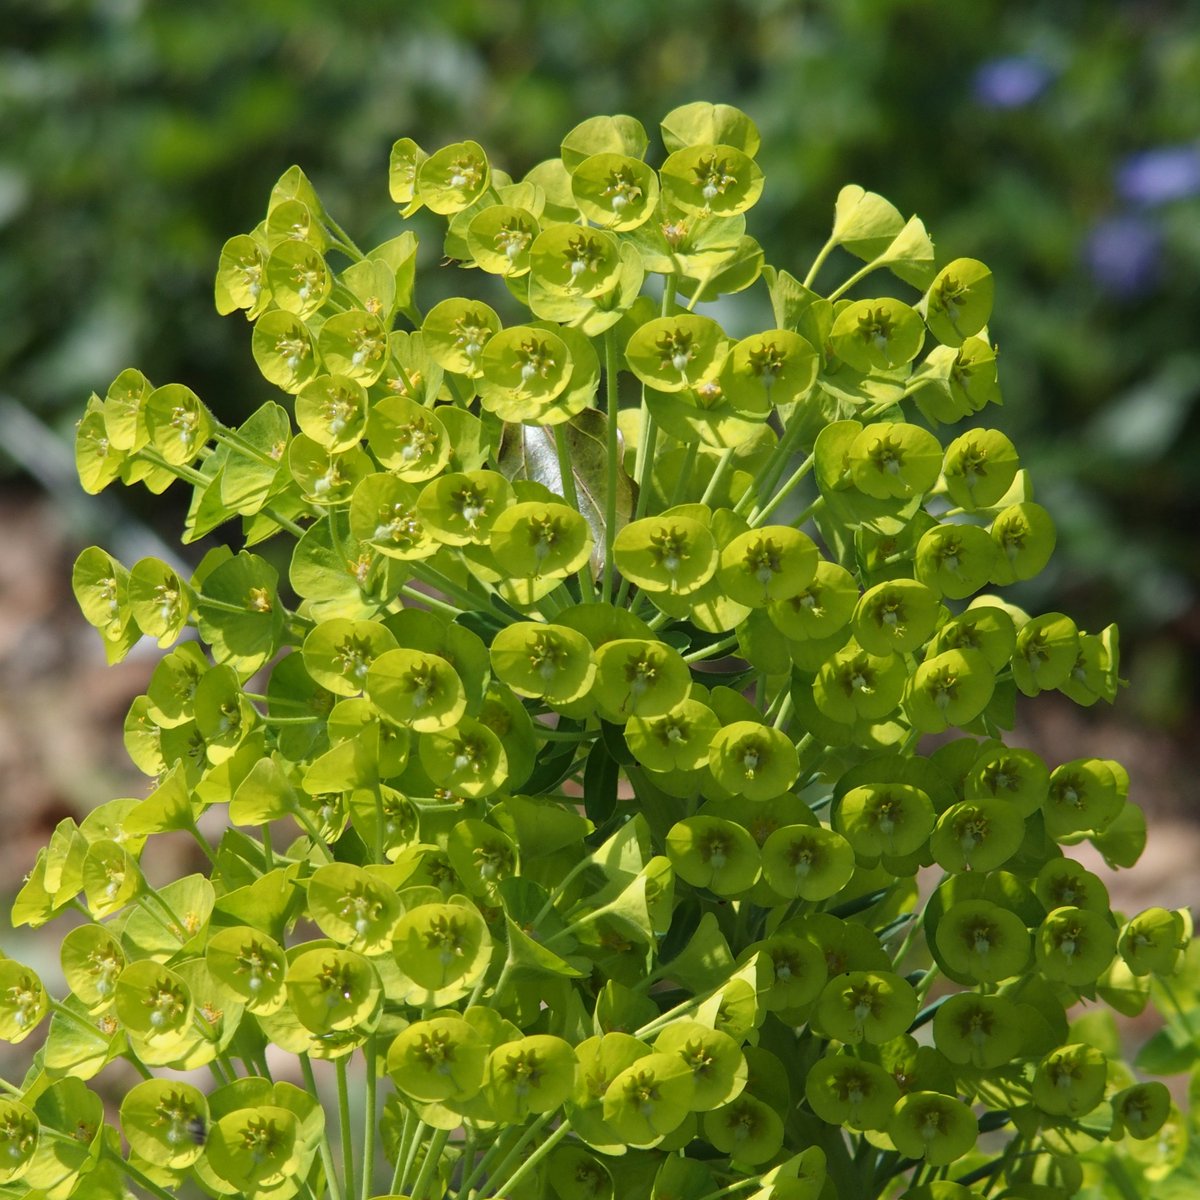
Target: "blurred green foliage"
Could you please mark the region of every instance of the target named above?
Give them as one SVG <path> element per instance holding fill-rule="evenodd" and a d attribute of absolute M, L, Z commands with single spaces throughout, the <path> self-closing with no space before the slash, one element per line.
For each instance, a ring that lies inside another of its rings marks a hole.
<path fill-rule="evenodd" d="M 1200 182 L 1187 174 L 1200 145 L 1200 7 L 1138 0 L 675 0 L 656 9 L 640 0 L 445 0 L 435 7 L 394 0 L 205 0 L 7 0 L 0 56 L 0 366 L 7 390 L 65 430 L 89 393 L 134 361 L 156 381 L 186 381 L 225 419 L 246 413 L 263 400 L 237 319 L 219 320 L 211 306 L 211 280 L 221 242 L 259 220 L 262 197 L 289 162 L 301 163 L 342 225 L 373 241 L 398 225 L 386 191 L 386 153 L 396 136 L 411 135 L 427 148 L 470 135 L 514 175 L 555 152 L 558 133 L 590 113 L 629 111 L 651 129 L 671 106 L 696 98 L 728 101 L 747 109 L 763 129 L 767 188 L 754 228 L 772 262 L 803 269 L 820 245 L 838 187 L 850 180 L 885 194 L 905 212 L 919 211 L 938 236 L 939 259 L 979 256 L 996 271 L 1005 409 L 990 420 L 1018 439 L 1064 535 L 1050 594 L 1086 622 L 1117 615 L 1156 667 L 1142 695 L 1147 714 L 1169 722 L 1185 704 L 1188 664 L 1199 640 L 1200 394 Z"/>

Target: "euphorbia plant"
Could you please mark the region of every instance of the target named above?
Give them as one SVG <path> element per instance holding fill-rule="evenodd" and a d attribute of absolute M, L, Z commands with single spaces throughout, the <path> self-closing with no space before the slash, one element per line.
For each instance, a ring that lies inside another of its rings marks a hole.
<path fill-rule="evenodd" d="M 15 902 L 16 924 L 83 914 L 61 943 L 68 996 L 51 1000 L 30 968 L 0 961 L 0 1035 L 21 1041 L 51 1014 L 44 1048 L 0 1105 L 0 1195 L 103 1198 L 142 1193 L 351 1200 L 373 1196 L 695 1200 L 1072 1195 L 1082 1186 L 1127 1189 L 1178 1162 L 1183 1128 L 1163 1084 L 1135 1082 L 1104 1008 L 1069 1020 L 1081 999 L 1137 1013 L 1150 995 L 1184 998 L 1166 1038 L 1179 1057 L 1195 973 L 1170 983 L 1192 932 L 1185 912 L 1112 913 L 1103 883 L 1063 851 L 1086 840 L 1122 867 L 1139 856 L 1145 828 L 1120 765 L 1099 758 L 1054 764 L 1004 742 L 1018 692 L 1112 701 L 1118 685 L 1116 631 L 1087 634 L 1060 613 L 1033 617 L 996 592 L 1043 569 L 1055 535 L 1007 436 L 973 422 L 1000 395 L 991 340 L 992 275 L 974 259 L 939 264 L 923 224 L 858 186 L 840 192 L 831 237 L 803 280 L 767 265 L 745 222 L 762 189 L 754 124 L 734 108 L 695 103 L 662 121 L 666 158 L 655 171 L 642 125 L 626 116 L 589 119 L 518 183 L 468 141 L 428 154 L 406 138 L 391 153 L 390 192 L 406 219 L 424 208 L 447 219 L 443 254 L 473 274 L 471 294 L 419 307 L 413 231 L 363 253 L 329 215 L 297 167 L 273 189 L 265 221 L 222 250 L 216 306 L 251 319 L 254 360 L 285 396 L 227 429 L 189 388 L 125 371 L 79 422 L 78 467 L 87 491 L 122 482 L 193 488 L 184 542 L 239 520 L 242 546 L 211 549 L 188 579 L 153 558 L 127 568 L 94 547 L 75 564 L 77 598 L 115 661 L 145 634 L 169 649 L 129 713 L 126 744 L 153 789 L 60 824 Z M 171 830 L 193 836 L 211 869 L 153 888 L 140 863 Z M 87 1083 L 118 1059 L 141 1072 L 112 1124 Z"/>

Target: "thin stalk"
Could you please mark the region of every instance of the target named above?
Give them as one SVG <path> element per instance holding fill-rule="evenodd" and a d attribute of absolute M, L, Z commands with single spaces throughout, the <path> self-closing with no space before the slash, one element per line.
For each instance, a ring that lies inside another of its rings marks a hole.
<path fill-rule="evenodd" d="M 206 486 L 213 481 L 210 477 L 188 467 L 170 463 L 150 447 L 146 446 L 135 453 L 134 458 L 142 458 L 146 461 L 169 472 L 178 478 L 195 486 Z"/>
<path fill-rule="evenodd" d="M 748 1179 L 735 1182 L 727 1186 L 705 1194 L 700 1200 L 716 1200 L 761 1184 L 762 1176 L 755 1176 Z"/>
<path fill-rule="evenodd" d="M 507 1154 L 509 1147 L 522 1135 L 518 1127 L 510 1127 L 497 1137 L 484 1153 L 478 1162 L 459 1186 L 459 1196 L 473 1195 L 475 1187 L 489 1171 L 494 1161 L 502 1154 Z"/>
<path fill-rule="evenodd" d="M 340 244 L 338 248 L 347 252 L 348 256 L 360 261 L 366 257 L 352 239 L 332 217 L 325 213 L 323 217 L 323 222 L 326 228 Z"/>
<path fill-rule="evenodd" d="M 832 304 L 847 291 L 860 281 L 879 267 L 878 260 L 872 260 L 854 273 L 830 294 L 827 298 Z"/>
<path fill-rule="evenodd" d="M 309 815 L 298 806 L 289 810 L 291 814 L 303 827 L 313 841 L 315 846 L 321 851 L 327 863 L 333 863 L 333 856 L 320 831 Z"/>
<path fill-rule="evenodd" d="M 698 440 L 688 443 L 678 477 L 667 507 L 673 507 L 681 503 L 686 492 L 690 477 L 695 468 L 699 450 Z"/>
<path fill-rule="evenodd" d="M 218 865 L 216 855 L 205 838 L 201 835 L 196 827 L 193 825 L 188 828 L 188 831 L 214 868 Z"/>
<path fill-rule="evenodd" d="M 326 1128 L 323 1122 L 319 1150 L 326 1178 L 326 1185 L 330 1193 L 330 1200 L 343 1200 L 343 1194 L 334 1167 L 333 1155 Z M 310 1058 L 307 1053 L 300 1053 L 298 1057 L 300 1061 L 303 1075 L 310 1094 L 319 1099 L 321 1094 L 317 1086 Z"/>
<path fill-rule="evenodd" d="M 429 1128 L 423 1120 L 418 1120 L 412 1129 L 411 1142 L 406 1146 L 407 1153 L 402 1156 L 403 1164 L 403 1170 L 397 1163 L 397 1172 L 391 1189 L 392 1193 L 399 1193 L 401 1188 L 405 1188 L 412 1171 L 423 1134 Z"/>
<path fill-rule="evenodd" d="M 605 552 L 602 597 L 603 603 L 610 604 L 613 598 L 614 567 L 612 549 L 615 536 L 616 510 L 616 496 L 618 473 L 618 431 L 619 397 L 618 358 L 615 338 L 612 329 L 605 332 L 605 371 L 607 418 L 607 482 L 605 504 Z"/>
<path fill-rule="evenodd" d="M 352 1138 L 347 1077 L 347 1055 L 336 1059 L 335 1066 L 343 1175 L 344 1194 L 348 1197 L 353 1197 L 355 1191 L 354 1180 L 354 1150 Z"/>
<path fill-rule="evenodd" d="M 820 250 L 808 271 L 803 282 L 804 288 L 811 288 L 820 270 L 837 243 L 831 237 Z"/>
<path fill-rule="evenodd" d="M 531 1174 L 541 1162 L 570 1131 L 570 1121 L 565 1117 L 560 1124 L 525 1160 L 520 1166 L 498 1186 L 507 1194 L 511 1194 L 521 1182 Z M 497 1169 L 496 1174 L 504 1176 L 512 1159 L 519 1154 L 526 1140 L 522 1139 L 509 1156 Z M 535 1132 L 540 1132 L 539 1123 L 544 1129 L 544 1123 L 536 1122 L 527 1132 L 527 1137 L 535 1136 Z M 489 1182 L 488 1194 L 495 1197 L 499 1190 Z M 413 1200 L 422 1200 L 419 1196 Z"/>
<path fill-rule="evenodd" d="M 438 1129 L 430 1140 L 422 1166 L 411 1191 L 411 1200 L 424 1200 L 441 1158 L 441 1154 L 450 1135 L 450 1130 Z"/>
<path fill-rule="evenodd" d="M 264 515 L 297 538 L 302 538 L 307 530 L 301 525 L 270 507 L 265 507 L 261 510 Z"/>
<path fill-rule="evenodd" d="M 161 1200 L 174 1200 L 171 1194 L 154 1182 L 139 1169 L 127 1161 L 105 1144 L 101 1150 L 101 1154 L 116 1164 L 121 1171 L 140 1187 Z M 43 1125 L 42 1134 L 50 1133 L 54 1137 L 54 1131 L 47 1130 Z M 60 1135 L 73 1141 L 68 1135 Z"/>
<path fill-rule="evenodd" d="M 373 1033 L 368 1036 L 364 1050 L 366 1069 L 365 1110 L 364 1108 L 361 1200 L 368 1200 L 373 1193 L 372 1187 L 374 1170 L 377 1079 L 377 1050 L 376 1035 Z"/>
<path fill-rule="evenodd" d="M 252 458 L 261 464 L 274 468 L 279 465 L 277 461 L 247 441 L 235 430 L 218 424 L 213 430 L 212 435 L 215 441 L 222 443 L 237 451 L 247 457 Z"/>
<path fill-rule="evenodd" d="M 443 612 L 452 617 L 459 615 L 461 609 L 439 598 L 420 591 L 408 585 L 401 585 L 399 591 L 401 595 L 437 610 Z"/>
<path fill-rule="evenodd" d="M 779 506 L 791 493 L 803 478 L 812 470 L 815 463 L 814 455 L 809 455 L 785 482 L 772 498 L 751 513 L 748 519 L 751 527 L 762 524 Z"/>
<path fill-rule="evenodd" d="M 716 493 L 719 485 L 723 480 L 731 465 L 735 454 L 736 447 L 730 447 L 724 450 L 700 500 L 700 504 L 708 504 Z"/>
<path fill-rule="evenodd" d="M 730 649 L 738 644 L 737 634 L 732 634 L 724 639 L 688 653 L 682 656 L 684 661 L 689 663 L 720 655 L 723 651 Z"/>

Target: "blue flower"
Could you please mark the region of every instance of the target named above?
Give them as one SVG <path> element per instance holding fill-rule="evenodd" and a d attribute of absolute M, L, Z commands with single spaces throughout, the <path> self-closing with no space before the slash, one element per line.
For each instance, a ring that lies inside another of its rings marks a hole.
<path fill-rule="evenodd" d="M 995 109 L 1015 109 L 1032 103 L 1046 88 L 1052 80 L 1052 71 L 1045 63 L 1031 56 L 1016 55 L 989 60 L 978 67 L 973 78 L 972 89 L 976 101 L 983 107 Z"/>
<path fill-rule="evenodd" d="M 1200 147 L 1185 144 L 1159 147 L 1132 155 L 1126 158 L 1117 171 L 1116 182 L 1118 193 L 1127 201 L 1149 207 L 1200 194 Z"/>
<path fill-rule="evenodd" d="M 1121 299 L 1136 299 L 1152 291 L 1157 284 L 1160 275 L 1162 243 L 1158 228 L 1152 221 L 1137 215 L 1119 215 L 1102 221 L 1093 228 L 1086 241 L 1083 254 L 1086 264 L 1099 287 Z"/>

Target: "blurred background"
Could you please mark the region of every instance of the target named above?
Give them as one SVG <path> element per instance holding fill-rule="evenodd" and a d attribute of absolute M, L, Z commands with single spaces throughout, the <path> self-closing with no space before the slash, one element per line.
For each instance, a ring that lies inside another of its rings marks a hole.
<path fill-rule="evenodd" d="M 1043 696 L 1023 711 L 1017 737 L 1055 762 L 1090 753 L 1124 760 L 1152 822 L 1151 849 L 1123 906 L 1196 900 L 1195 778 L 1200 767 L 1200 537 L 1200 5 L 1147 0 L 676 0 L 658 7 L 641 0 L 442 0 L 436 7 L 393 0 L 208 0 L 200 6 L 141 0 L 3 0 L 0 45 L 0 795 L 6 822 L 0 877 L 15 885 L 59 818 L 146 786 L 125 763 L 119 731 L 130 698 L 143 688 L 157 651 L 149 647 L 111 670 L 68 594 L 69 563 L 86 542 L 98 539 L 128 562 L 176 543 L 180 514 L 136 491 L 84 498 L 70 462 L 71 429 L 87 398 L 127 366 L 192 386 L 224 420 L 240 420 L 267 397 L 241 316 L 218 318 L 211 297 L 220 244 L 260 220 L 271 184 L 291 162 L 301 163 L 339 223 L 368 244 L 399 231 L 385 182 L 389 146 L 405 134 L 429 149 L 470 136 L 515 176 L 552 154 L 573 124 L 596 113 L 630 112 L 652 130 L 673 105 L 701 98 L 744 107 L 761 127 L 767 189 L 750 222 L 773 264 L 802 273 L 827 234 L 838 188 L 855 181 L 925 219 L 944 262 L 961 254 L 984 259 L 997 275 L 993 337 L 1001 346 L 1005 406 L 986 417 L 1014 439 L 1060 529 L 1059 551 L 1029 605 L 1068 612 L 1088 631 L 1119 621 L 1127 686 L 1114 709 L 1084 711 Z"/>

